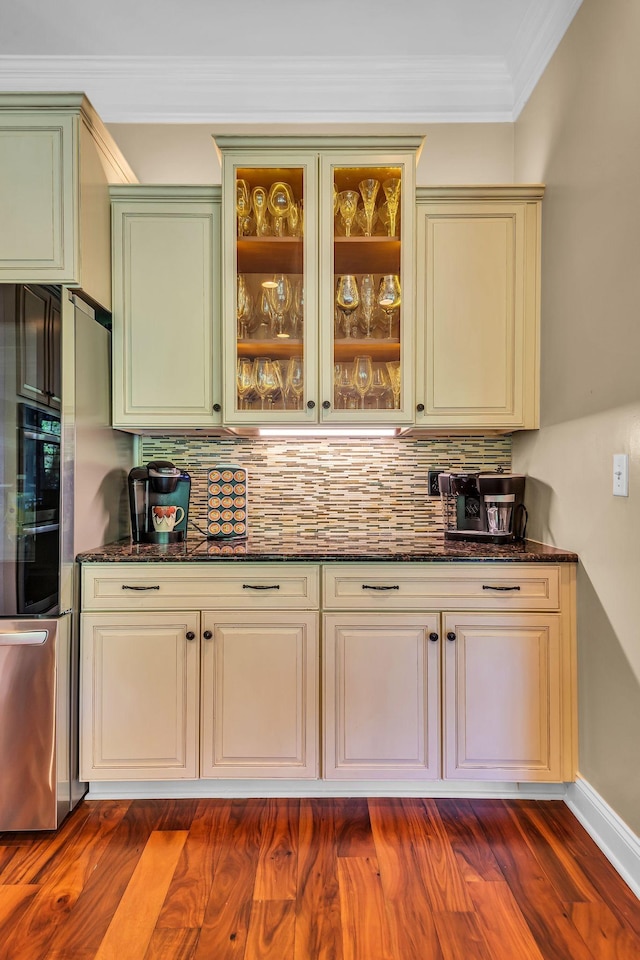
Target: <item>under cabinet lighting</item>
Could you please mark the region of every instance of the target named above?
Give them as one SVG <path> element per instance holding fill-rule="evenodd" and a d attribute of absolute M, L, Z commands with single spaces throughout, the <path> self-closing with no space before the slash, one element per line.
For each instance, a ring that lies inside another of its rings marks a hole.
<path fill-rule="evenodd" d="M 397 432 L 396 428 L 284 428 L 260 428 L 259 437 L 277 437 L 281 438 L 294 437 L 322 437 L 326 438 L 339 437 L 369 437 L 376 438 L 396 436 Z"/>

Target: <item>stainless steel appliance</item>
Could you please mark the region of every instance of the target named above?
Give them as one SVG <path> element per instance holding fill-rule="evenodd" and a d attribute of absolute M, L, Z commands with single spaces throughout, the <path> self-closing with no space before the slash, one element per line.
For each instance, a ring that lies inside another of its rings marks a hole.
<path fill-rule="evenodd" d="M 188 521 L 189 500 L 191 483 L 189 474 L 181 470 L 169 461 L 151 461 L 144 467 L 134 467 L 129 474 L 129 492 L 132 540 L 136 543 L 171 543 L 185 541 Z"/>
<path fill-rule="evenodd" d="M 524 538 L 526 532 L 527 512 L 524 504 L 525 476 L 497 472 L 489 473 L 476 472 L 472 473 L 441 473 L 438 479 L 443 511 L 445 539 L 502 543 Z"/>
<path fill-rule="evenodd" d="M 113 540 L 125 530 L 113 520 L 113 504 L 122 500 L 133 444 L 129 437 L 123 443 L 110 428 L 110 332 L 96 321 L 93 309 L 63 288 L 0 284 L 0 607 L 0 831 L 53 830 L 87 791 L 78 778 L 78 640 L 76 552 Z"/>

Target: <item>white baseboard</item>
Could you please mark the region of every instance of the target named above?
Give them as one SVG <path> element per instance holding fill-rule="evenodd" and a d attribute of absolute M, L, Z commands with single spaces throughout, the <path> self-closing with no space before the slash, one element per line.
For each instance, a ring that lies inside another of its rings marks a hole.
<path fill-rule="evenodd" d="M 568 785 L 565 801 L 571 810 L 634 893 L 640 899 L 640 839 L 615 812 L 588 782 L 578 774 L 575 782 Z"/>
<path fill-rule="evenodd" d="M 390 781 L 262 780 L 219 780 L 141 781 L 94 781 L 90 783 L 86 800 L 118 799 L 241 798 L 297 797 L 353 797 L 358 796 L 379 797 L 500 798 L 550 800 L 561 800 L 565 798 L 566 785 L 562 783 L 536 783 L 452 781 Z"/>

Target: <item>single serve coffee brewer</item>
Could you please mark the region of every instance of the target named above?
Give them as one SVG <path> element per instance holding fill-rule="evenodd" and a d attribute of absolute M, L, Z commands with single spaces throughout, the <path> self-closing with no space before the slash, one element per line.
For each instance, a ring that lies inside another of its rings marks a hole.
<path fill-rule="evenodd" d="M 146 466 L 133 468 L 128 475 L 128 480 L 132 538 L 134 542 L 163 544 L 183 542 L 186 538 L 191 480 L 189 474 L 167 461 L 151 461 Z"/>
<path fill-rule="evenodd" d="M 525 476 L 495 472 L 491 473 L 443 473 L 438 477 L 443 513 L 445 539 L 503 543 L 525 538 L 527 513 L 524 503 Z"/>

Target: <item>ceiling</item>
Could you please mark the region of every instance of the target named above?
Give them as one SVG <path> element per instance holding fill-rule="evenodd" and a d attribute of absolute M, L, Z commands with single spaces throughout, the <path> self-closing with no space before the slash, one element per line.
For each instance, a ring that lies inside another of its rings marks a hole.
<path fill-rule="evenodd" d="M 24 0 L 4 5 L 0 35 L 0 91 L 84 91 L 105 121 L 115 123 L 313 123 L 365 123 L 507 122 L 515 120 L 583 0 L 394 0 L 276 0 L 275 4 L 257 0 L 111 0 L 106 4 L 93 0 Z"/>

